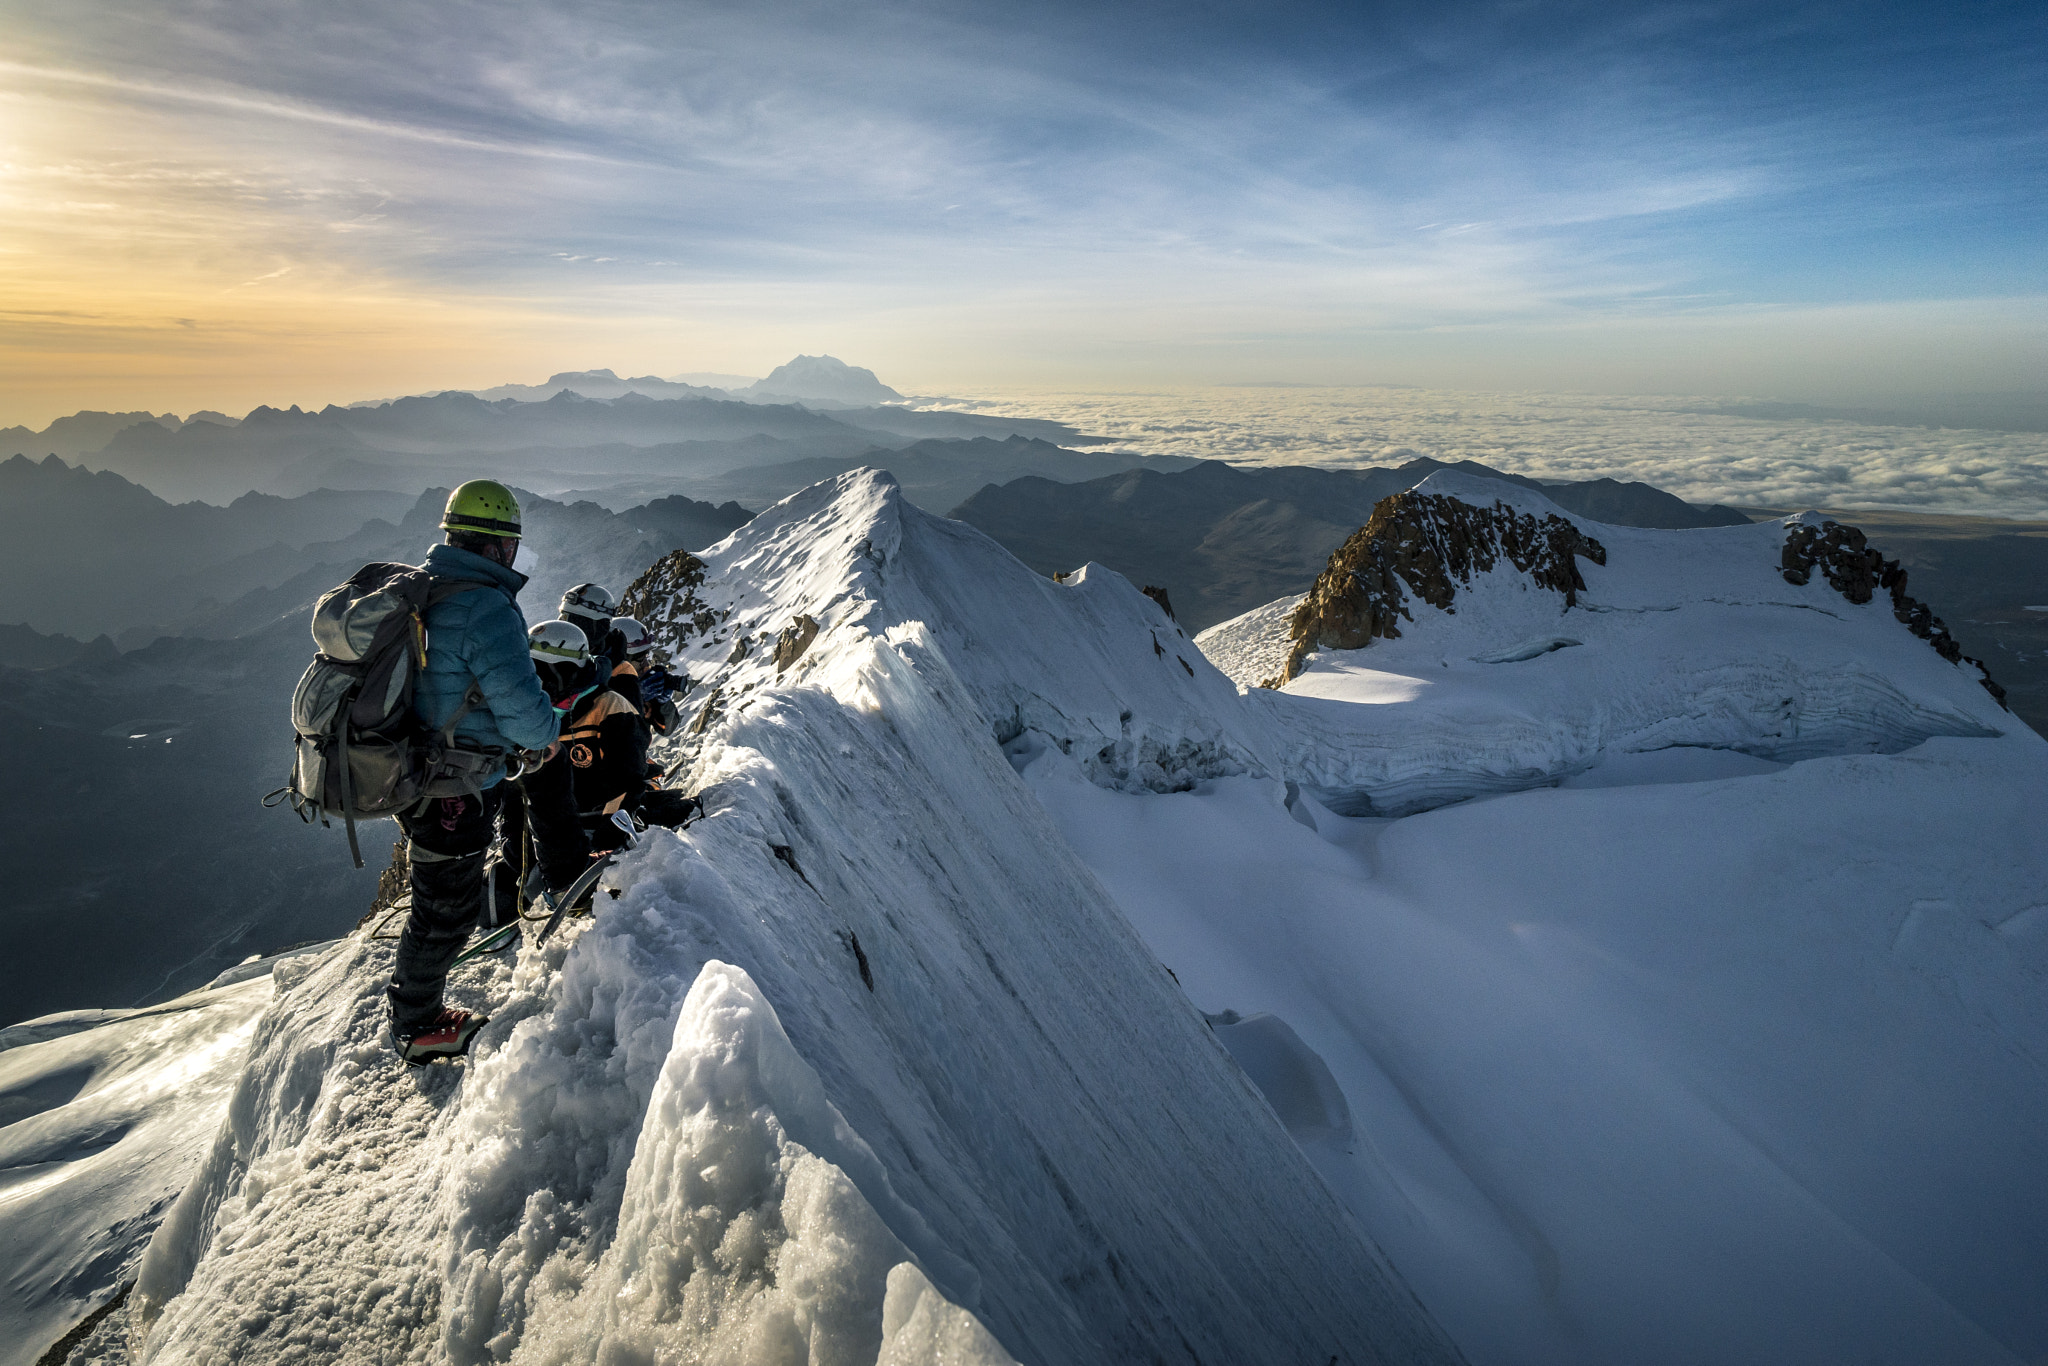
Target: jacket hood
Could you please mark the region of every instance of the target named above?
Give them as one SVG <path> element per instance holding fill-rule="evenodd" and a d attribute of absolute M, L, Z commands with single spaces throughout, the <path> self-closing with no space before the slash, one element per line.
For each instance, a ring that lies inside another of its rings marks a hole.
<path fill-rule="evenodd" d="M 477 581 L 500 587 L 514 597 L 528 582 L 527 576 L 471 551 L 445 543 L 430 547 L 424 565 L 434 577 Z"/>

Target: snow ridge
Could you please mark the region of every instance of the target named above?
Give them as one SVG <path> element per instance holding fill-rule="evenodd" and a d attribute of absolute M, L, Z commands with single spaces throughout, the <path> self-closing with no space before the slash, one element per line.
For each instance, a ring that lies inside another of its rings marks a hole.
<path fill-rule="evenodd" d="M 1235 689 L 1154 602 L 1111 571 L 1091 564 L 1055 583 L 1036 575 L 971 526 L 924 514 L 904 504 L 888 476 L 859 471 L 797 493 L 735 537 L 705 553 L 712 567 L 692 571 L 672 558 L 649 573 L 648 584 L 686 587 L 680 610 L 654 606 L 656 641 L 700 683 L 687 700 L 699 732 L 761 690 L 808 680 L 819 663 L 847 645 L 913 622 L 924 623 L 999 743 L 1036 730 L 1071 752 L 1098 781 L 1129 790 L 1183 790 L 1204 778 L 1264 770 L 1260 739 L 1236 723 Z M 775 642 L 799 622 L 813 623 L 815 642 L 789 664 L 777 664 Z M 637 584 L 628 602 L 653 595 Z"/>
<path fill-rule="evenodd" d="M 1966 663 L 1978 670 L 1980 683 L 2003 708 L 2005 695 L 1981 660 L 1965 657 L 1943 621 L 1906 591 L 1908 575 L 1896 560 L 1887 560 L 1869 547 L 1862 532 L 1809 512 L 1785 520 L 1786 536 L 1782 554 L 1783 574 L 1788 582 L 1803 586 L 1816 568 L 1851 604 L 1869 603 L 1875 589 L 1882 588 L 1889 594 L 1895 618 L 1952 663 Z"/>

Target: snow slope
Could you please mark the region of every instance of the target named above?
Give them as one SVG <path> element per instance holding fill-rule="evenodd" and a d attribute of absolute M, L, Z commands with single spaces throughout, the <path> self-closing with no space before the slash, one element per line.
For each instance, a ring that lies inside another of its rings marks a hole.
<path fill-rule="evenodd" d="M 264 978 L 210 988 L 141 1010 L 70 1013 L 0 1029 L 0 1244 L 10 1249 L 0 1293 L 0 1366 L 31 1366 L 46 1349 L 130 1280 L 144 1243 L 199 1163 L 241 1068 L 242 1053 L 271 994 Z"/>
<path fill-rule="evenodd" d="M 2048 1189 L 2039 1178 L 2048 1154 L 2048 855 L 2039 832 L 2048 779 L 2039 742 L 1934 739 L 1900 755 L 1814 759 L 1760 775 L 1516 793 L 1395 820 L 1337 817 L 1275 780 L 1225 779 L 1184 794 L 1136 797 L 1089 785 L 1049 746 L 1025 770 L 1067 836 L 1200 1008 L 1277 1016 L 1331 1070 L 1354 1138 L 1305 1133 L 1304 1148 L 1475 1363 L 2034 1362 L 2048 1349 Z"/>
<path fill-rule="evenodd" d="M 1608 551 L 1573 610 L 1504 566 L 1459 588 L 1452 615 L 1415 602 L 1401 638 L 1317 653 L 1288 687 L 1246 696 L 1276 735 L 1271 777 L 1218 780 L 1186 793 L 1137 799 L 1090 784 L 1051 746 L 1015 755 L 1066 835 L 1200 1007 L 1281 1021 L 1336 1082 L 1354 1138 L 1299 1128 L 1305 1149 L 1475 1362 L 2018 1362 L 2048 1354 L 2048 904 L 2048 747 L 1880 605 L 1852 606 L 1822 580 L 1794 589 L 1777 572 L 1782 525 L 1647 533 L 1579 521 Z M 1281 603 L 1205 632 L 1200 642 L 1241 679 L 1274 673 L 1293 603 Z M 1543 512 L 1538 494 L 1438 476 L 1421 486 L 1483 507 L 1498 499 Z M 1406 817 L 1336 816 L 1317 796 L 1360 810 Z"/>
<path fill-rule="evenodd" d="M 581 932 L 457 971 L 450 994 L 494 1014 L 469 1066 L 407 1075 L 379 1037 L 388 945 L 355 939 L 282 975 L 213 1151 L 150 1245 L 131 1310 L 145 1360 L 668 1361 L 1455 1361 L 1455 1351 L 1065 843 L 995 740 L 1056 727 L 1087 772 L 1135 791 L 1189 787 L 1208 774 L 1247 771 L 1256 757 L 1212 710 L 1238 711 L 1237 693 L 1142 595 L 1111 575 L 1054 586 L 974 532 L 909 508 L 886 475 L 863 471 L 794 496 L 706 555 L 709 638 L 676 644 L 699 679 L 704 726 L 680 755 L 712 813 L 682 833 L 650 832 Z M 776 666 L 773 639 L 801 614 L 819 626 L 801 657 Z"/>

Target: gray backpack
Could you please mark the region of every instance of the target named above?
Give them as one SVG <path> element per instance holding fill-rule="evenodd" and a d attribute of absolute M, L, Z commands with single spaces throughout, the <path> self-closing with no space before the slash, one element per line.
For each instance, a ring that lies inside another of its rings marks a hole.
<path fill-rule="evenodd" d="M 285 800 L 307 822 L 339 815 L 345 824 L 356 867 L 363 866 L 355 828 L 356 819 L 394 816 L 430 798 L 475 793 L 502 758 L 453 746 L 453 728 L 482 697 L 475 685 L 439 732 L 425 731 L 411 710 L 416 679 L 426 657 L 425 610 L 446 598 L 488 585 L 472 582 L 436 582 L 423 567 L 378 561 L 364 566 L 348 581 L 322 596 L 314 609 L 311 628 L 318 652 L 297 686 L 291 703 L 296 755 L 288 785 L 265 798 L 266 806 Z"/>

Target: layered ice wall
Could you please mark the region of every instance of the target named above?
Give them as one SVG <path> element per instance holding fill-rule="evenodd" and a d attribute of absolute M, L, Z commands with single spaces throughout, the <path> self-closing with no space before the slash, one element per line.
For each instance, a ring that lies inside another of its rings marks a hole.
<path fill-rule="evenodd" d="M 357 938 L 282 975 L 214 1150 L 148 1249 L 132 1309 L 142 1360 L 997 1362 L 1451 1361 L 1456 1353 L 1067 845 L 998 744 L 1038 737 L 1112 789 L 1169 791 L 1260 764 L 1235 691 L 1148 600 L 1113 575 L 1045 582 L 973 531 L 909 509 L 886 476 L 864 472 L 798 494 L 707 555 L 687 631 L 667 642 L 701 681 L 690 701 L 693 734 L 675 754 L 711 813 L 679 835 L 654 830 L 611 876 L 593 921 L 538 950 L 457 970 L 450 996 L 494 1015 L 467 1067 L 406 1073 L 380 1033 L 388 945 Z"/>

